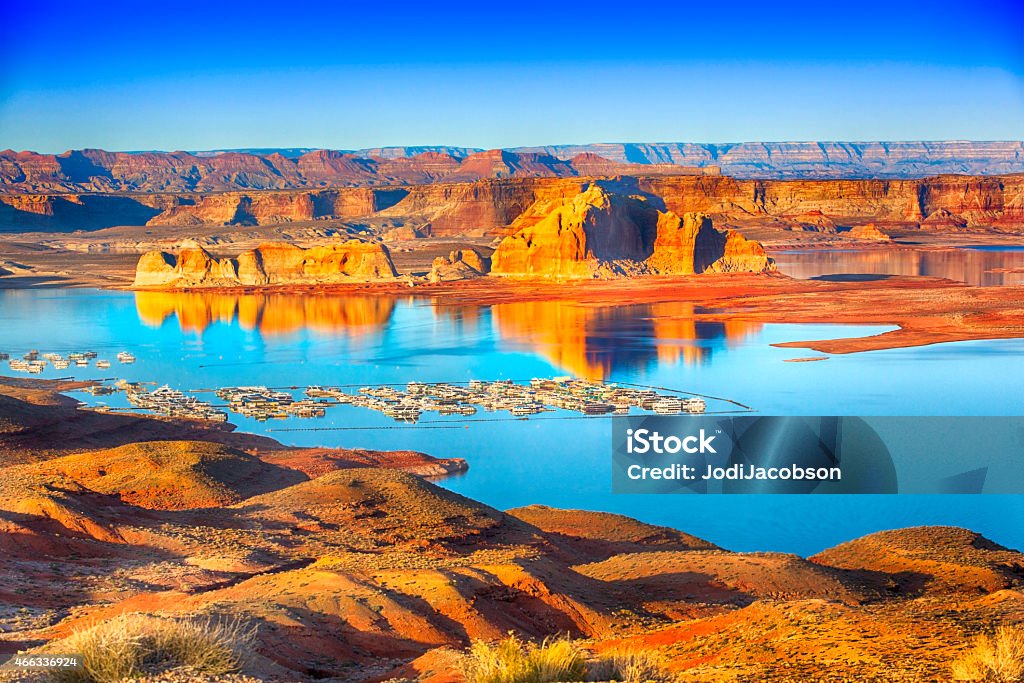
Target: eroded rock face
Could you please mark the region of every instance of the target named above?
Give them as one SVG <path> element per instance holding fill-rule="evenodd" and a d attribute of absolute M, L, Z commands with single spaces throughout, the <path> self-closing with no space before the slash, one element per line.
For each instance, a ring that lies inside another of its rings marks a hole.
<path fill-rule="evenodd" d="M 501 275 L 532 276 L 564 278 L 587 278 L 596 276 L 602 263 L 623 259 L 642 260 L 645 256 L 645 233 L 649 233 L 652 222 L 657 220 L 653 210 L 640 200 L 614 195 L 596 184 L 591 184 L 588 188 L 567 201 L 553 202 L 550 212 L 534 224 L 522 228 L 502 241 L 492 256 L 492 272 Z"/>
<path fill-rule="evenodd" d="M 428 276 L 429 281 L 434 282 L 454 281 L 478 277 L 489 273 L 491 268 L 491 259 L 482 255 L 474 249 L 466 248 L 453 251 L 447 256 L 439 256 L 433 260 L 431 270 Z"/>
<path fill-rule="evenodd" d="M 186 246 L 176 256 L 162 251 L 151 251 L 143 255 L 138 263 L 134 287 L 143 288 L 260 286 L 290 284 L 324 284 L 349 282 L 389 280 L 397 276 L 388 251 L 383 245 L 356 240 L 306 249 L 287 243 L 266 243 L 235 258 L 217 259 L 200 246 Z"/>
<path fill-rule="evenodd" d="M 768 258 L 764 249 L 760 242 L 748 239 L 738 232 L 730 229 L 724 233 L 724 242 L 722 246 L 722 255 L 707 268 L 705 272 L 730 273 L 749 272 L 770 272 L 775 270 L 774 260 Z"/>
<path fill-rule="evenodd" d="M 623 196 L 610 191 L 597 184 L 593 184 L 584 191 L 567 201 L 548 200 L 524 212 L 523 226 L 501 242 L 492 257 L 492 273 L 497 275 L 570 279 L 657 274 L 683 275 L 706 272 L 763 272 L 774 270 L 774 262 L 767 257 L 760 243 L 745 238 L 735 231 L 721 232 L 714 228 L 711 217 L 699 212 L 678 215 L 670 211 L 658 211 L 646 197 L 639 195 Z M 537 213 L 544 210 L 548 213 L 538 220 Z"/>

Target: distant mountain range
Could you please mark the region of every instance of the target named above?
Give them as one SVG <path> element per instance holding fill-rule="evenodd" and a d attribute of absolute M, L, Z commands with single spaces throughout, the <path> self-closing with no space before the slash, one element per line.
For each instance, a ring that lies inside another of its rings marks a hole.
<path fill-rule="evenodd" d="M 942 174 L 994 175 L 1024 173 L 1024 141 L 944 141 L 938 142 L 764 142 L 724 144 L 686 143 L 603 143 L 490 150 L 440 146 L 373 148 L 349 151 L 299 148 L 195 151 L 191 152 L 112 152 L 88 149 L 53 155 L 7 150 L 0 153 L 0 193 L 191 192 L 424 184 L 439 182 L 469 182 L 488 178 L 641 175 L 727 175 L 745 179 L 820 178 L 917 178 Z"/>
<path fill-rule="evenodd" d="M 512 153 L 543 153 L 566 161 L 580 154 L 593 154 L 618 163 L 647 164 L 672 164 L 695 167 L 718 166 L 723 174 L 741 178 L 824 177 L 896 177 L 903 178 L 942 173 L 954 173 L 992 175 L 1024 172 L 1024 141 L 906 141 L 902 142 L 755 142 L 733 143 L 602 143 L 504 148 Z M 478 148 L 443 146 L 390 146 L 345 151 L 356 156 L 390 159 L 405 158 L 429 152 L 461 158 L 486 150 Z M 301 148 L 275 150 L 269 149 L 231 150 L 260 154 L 276 152 L 293 158 L 314 150 Z M 216 154 L 227 150 L 197 153 Z"/>

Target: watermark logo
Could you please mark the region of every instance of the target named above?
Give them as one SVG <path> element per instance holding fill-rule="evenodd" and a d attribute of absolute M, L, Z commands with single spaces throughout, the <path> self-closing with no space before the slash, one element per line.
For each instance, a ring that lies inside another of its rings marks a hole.
<path fill-rule="evenodd" d="M 990 418 L 952 417 L 804 417 L 683 415 L 675 416 L 631 416 L 613 420 L 613 493 L 1024 493 L 1024 417 Z"/>

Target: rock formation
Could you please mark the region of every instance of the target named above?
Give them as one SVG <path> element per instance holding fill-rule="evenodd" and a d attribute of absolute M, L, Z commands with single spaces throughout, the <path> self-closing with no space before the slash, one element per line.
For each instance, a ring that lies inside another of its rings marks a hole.
<path fill-rule="evenodd" d="M 847 236 L 855 239 L 881 241 L 891 241 L 891 237 L 872 223 L 862 225 L 856 226 L 852 228 L 847 232 Z"/>
<path fill-rule="evenodd" d="M 149 251 L 139 259 L 133 288 L 175 288 L 257 286 L 295 284 L 320 284 L 388 280 L 397 276 L 388 251 L 383 245 L 357 240 L 349 241 L 306 249 L 287 243 L 265 243 L 252 250 L 243 252 L 235 258 L 217 259 L 197 244 L 187 243 L 176 256 L 162 251 Z"/>
<path fill-rule="evenodd" d="M 491 264 L 491 259 L 483 256 L 473 248 L 464 249 L 451 251 L 448 256 L 439 256 L 433 260 L 431 270 L 428 276 L 430 282 L 439 282 L 461 280 L 481 276 L 490 272 Z"/>
<path fill-rule="evenodd" d="M 501 242 L 492 257 L 492 273 L 497 275 L 570 279 L 642 274 L 690 274 L 706 272 L 762 272 L 773 270 L 774 264 L 766 255 L 761 245 L 732 230 L 723 233 L 714 228 L 710 217 L 701 213 L 677 214 L 656 209 L 644 196 L 615 194 L 596 183 L 569 200 L 543 202 L 527 211 L 512 227 L 516 231 Z M 546 209 L 546 214 L 536 219 Z"/>

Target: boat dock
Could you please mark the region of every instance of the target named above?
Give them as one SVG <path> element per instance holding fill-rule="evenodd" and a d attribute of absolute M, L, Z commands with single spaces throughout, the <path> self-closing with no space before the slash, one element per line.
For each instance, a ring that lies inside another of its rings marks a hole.
<path fill-rule="evenodd" d="M 517 418 L 560 409 L 591 415 L 626 414 L 635 409 L 663 414 L 702 413 L 707 409 L 703 398 L 661 394 L 650 388 L 621 387 L 615 384 L 563 377 L 548 379 L 534 378 L 527 384 L 516 383 L 511 380 L 472 380 L 467 384 L 410 382 L 403 387 L 404 391 L 393 386 L 361 387 L 355 394 L 338 387 L 311 386 L 304 391 L 309 398 L 332 398 L 335 402 L 376 410 L 400 422 L 416 422 L 423 413 L 433 412 L 442 415 L 472 416 L 480 409 L 489 412 L 507 412 Z"/>
<path fill-rule="evenodd" d="M 10 354 L 5 352 L 0 353 L 0 361 L 8 361 L 8 365 L 11 370 L 32 374 L 41 374 L 47 366 L 51 366 L 56 370 L 68 370 L 72 365 L 76 367 L 88 367 L 92 361 L 97 369 L 108 369 L 112 367 L 112 361 L 98 358 L 99 354 L 94 351 L 78 351 L 70 352 L 65 356 L 59 353 L 51 352 L 45 352 L 41 353 L 37 350 L 32 350 L 19 357 L 12 358 Z M 117 361 L 123 364 L 135 363 L 136 357 L 125 350 L 117 354 Z"/>
<path fill-rule="evenodd" d="M 209 403 L 204 402 L 192 396 L 187 396 L 182 392 L 165 385 L 150 392 L 140 385 L 135 383 L 124 383 L 123 388 L 130 404 L 134 407 L 150 411 L 164 416 L 206 420 L 222 422 L 227 421 L 227 414 L 215 408 Z"/>

